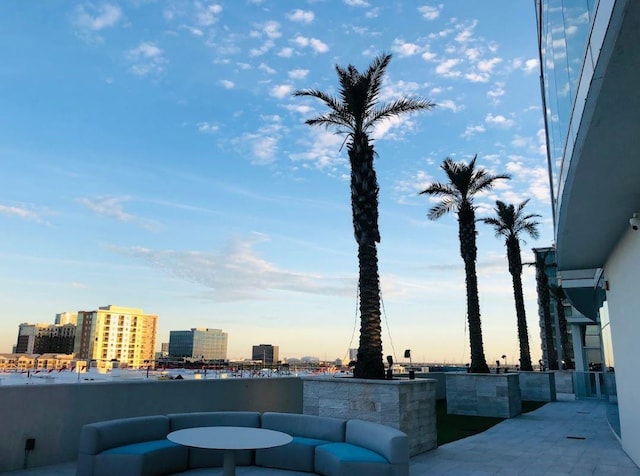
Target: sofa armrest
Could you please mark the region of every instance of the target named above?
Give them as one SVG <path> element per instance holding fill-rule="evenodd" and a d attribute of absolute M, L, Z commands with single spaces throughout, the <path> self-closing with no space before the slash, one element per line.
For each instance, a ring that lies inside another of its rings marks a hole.
<path fill-rule="evenodd" d="M 409 460 L 408 437 L 404 432 L 391 427 L 376 423 L 354 419 L 346 422 L 346 431 L 345 442 L 371 450 L 383 456 L 392 464 L 408 465 Z"/>
<path fill-rule="evenodd" d="M 169 432 L 169 418 L 163 415 L 148 416 L 127 418 L 98 422 L 84 425 L 81 431 L 79 446 L 79 453 L 93 455 L 112 448 L 140 442 L 164 439 Z"/>

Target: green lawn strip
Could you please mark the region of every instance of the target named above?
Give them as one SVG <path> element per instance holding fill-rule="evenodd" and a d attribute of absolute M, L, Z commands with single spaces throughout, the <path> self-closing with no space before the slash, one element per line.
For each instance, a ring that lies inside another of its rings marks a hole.
<path fill-rule="evenodd" d="M 457 415 L 447 415 L 446 400 L 440 400 L 436 402 L 437 432 L 438 446 L 485 431 L 505 419 L 504 418 Z M 522 401 L 522 413 L 526 413 L 538 409 L 546 403 L 544 402 Z"/>

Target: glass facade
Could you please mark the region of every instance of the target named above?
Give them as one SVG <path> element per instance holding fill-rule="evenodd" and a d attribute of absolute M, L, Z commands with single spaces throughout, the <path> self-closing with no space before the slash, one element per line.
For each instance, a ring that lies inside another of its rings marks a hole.
<path fill-rule="evenodd" d="M 555 202 L 555 211 L 558 209 L 581 119 L 584 105 L 613 5 L 614 0 L 537 0 L 540 52 L 543 70 L 543 85 L 546 109 L 547 135 L 549 151 L 549 165 L 554 187 L 552 194 Z"/>
<path fill-rule="evenodd" d="M 169 354 L 172 357 L 189 358 L 207 360 L 226 360 L 228 335 L 220 329 L 192 329 L 185 331 L 170 331 Z"/>

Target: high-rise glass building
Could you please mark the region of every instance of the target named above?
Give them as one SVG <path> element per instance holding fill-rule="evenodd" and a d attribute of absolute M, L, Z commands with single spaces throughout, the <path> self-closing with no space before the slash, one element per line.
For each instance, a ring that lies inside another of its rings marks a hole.
<path fill-rule="evenodd" d="M 610 342 L 616 380 L 621 440 L 623 448 L 636 464 L 640 464 L 640 385 L 636 350 L 640 336 L 640 291 L 640 143 L 640 0 L 536 0 L 544 112 L 548 149 L 548 161 L 554 219 L 555 247 L 558 280 L 572 305 L 584 316 L 594 322 L 604 314 L 602 335 Z"/>
<path fill-rule="evenodd" d="M 168 350 L 170 357 L 177 357 L 208 360 L 227 360 L 227 351 L 228 335 L 220 329 L 198 328 L 192 328 L 191 330 L 177 331 L 170 331 L 170 338 Z"/>

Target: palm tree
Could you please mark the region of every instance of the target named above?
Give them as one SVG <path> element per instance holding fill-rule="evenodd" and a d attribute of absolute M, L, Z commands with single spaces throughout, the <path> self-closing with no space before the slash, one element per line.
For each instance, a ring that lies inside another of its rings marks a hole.
<path fill-rule="evenodd" d="M 575 365 L 573 355 L 573 347 L 569 339 L 567 328 L 567 323 L 564 305 L 564 300 L 566 296 L 561 286 L 550 284 L 549 289 L 555 302 L 556 311 L 558 318 L 558 330 L 560 334 L 562 355 L 562 360 L 566 366 L 566 369 L 574 369 Z"/>
<path fill-rule="evenodd" d="M 553 338 L 552 321 L 550 309 L 550 305 L 551 301 L 548 276 L 546 270 L 548 266 L 546 262 L 547 253 L 536 253 L 535 263 L 536 273 L 536 286 L 539 303 L 539 307 L 542 311 L 544 327 L 544 340 L 546 351 L 547 361 L 547 365 L 550 370 L 558 370 L 558 363 L 557 354 Z"/>
<path fill-rule="evenodd" d="M 359 274 L 360 337 L 354 378 L 383 379 L 385 374 L 382 353 L 380 294 L 377 251 L 380 235 L 378 225 L 378 198 L 379 188 L 373 164 L 375 152 L 369 136 L 373 126 L 383 120 L 405 113 L 430 109 L 436 105 L 428 100 L 417 98 L 400 98 L 383 105 L 379 101 L 383 77 L 391 58 L 391 54 L 380 54 L 362 74 L 352 64 L 345 68 L 335 65 L 339 83 L 338 98 L 314 89 L 295 91 L 294 96 L 310 96 L 321 100 L 329 109 L 327 113 L 305 121 L 309 125 L 315 126 L 336 127 L 339 134 L 346 134 L 347 146 L 351 169 L 351 201 L 355 239 L 358 246 Z"/>
<path fill-rule="evenodd" d="M 446 158 L 440 167 L 447 175 L 448 183 L 433 182 L 430 186 L 420 193 L 443 198 L 429 210 L 428 216 L 429 220 L 436 220 L 451 211 L 455 211 L 458 216 L 460 251 L 465 268 L 467 307 L 467 315 L 469 330 L 471 357 L 469 372 L 474 373 L 489 373 L 489 369 L 484 355 L 477 284 L 476 261 L 477 256 L 475 214 L 474 198 L 477 193 L 491 190 L 498 179 L 509 179 L 510 175 L 504 174 L 492 175 L 485 169 L 475 167 L 477 155 L 468 164 L 464 162 L 455 162 L 450 158 Z"/>
<path fill-rule="evenodd" d="M 520 351 L 520 369 L 526 371 L 533 371 L 532 367 L 522 285 L 522 264 L 520 242 L 522 233 L 526 233 L 536 240 L 540 236 L 537 227 L 539 223 L 532 219 L 541 216 L 537 214 L 524 214 L 523 211 L 529 200 L 525 200 L 516 207 L 512 204 L 507 205 L 503 202 L 498 200 L 495 209 L 495 216 L 480 219 L 485 223 L 494 227 L 497 237 L 504 237 L 507 250 L 507 254 L 509 271 L 512 277 L 512 281 L 516 311 L 518 336 Z"/>

